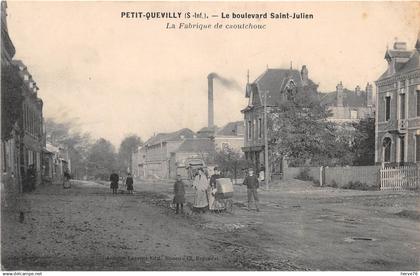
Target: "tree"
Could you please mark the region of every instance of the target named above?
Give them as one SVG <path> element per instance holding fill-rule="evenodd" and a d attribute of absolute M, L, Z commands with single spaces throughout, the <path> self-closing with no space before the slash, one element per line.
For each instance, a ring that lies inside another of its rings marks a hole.
<path fill-rule="evenodd" d="M 118 170 L 116 160 L 117 158 L 114 146 L 107 140 L 103 138 L 99 138 L 91 147 L 87 159 L 87 163 L 89 175 L 93 176 L 98 179 L 107 180 L 111 172 Z"/>
<path fill-rule="evenodd" d="M 207 154 L 205 160 L 207 164 L 213 164 L 217 165 L 224 174 L 225 177 L 229 177 L 236 178 L 235 177 L 243 176 L 243 170 L 250 167 L 251 164 L 250 161 L 247 161 L 242 153 L 235 150 L 229 146 L 225 146 L 222 150 L 210 152 L 211 153 Z"/>
<path fill-rule="evenodd" d="M 271 131 L 269 134 L 269 146 L 271 162 L 278 162 L 285 156 L 291 165 L 301 166 L 305 164 L 310 160 L 312 164 L 319 164 L 326 163 L 330 160 L 335 157 L 336 147 L 336 130 L 335 125 L 327 120 L 330 114 L 326 107 L 322 105 L 316 93 L 310 93 L 310 91 L 295 89 L 283 94 L 283 100 L 277 107 L 271 107 L 268 116 L 268 126 Z"/>
<path fill-rule="evenodd" d="M 367 118 L 361 120 L 353 125 L 356 131 L 355 131 L 353 147 L 354 157 L 353 164 L 359 166 L 363 166 L 374 165 L 375 159 L 375 118 Z"/>
<path fill-rule="evenodd" d="M 124 138 L 120 145 L 119 149 L 118 158 L 120 163 L 120 167 L 122 171 L 127 171 L 127 167 L 131 173 L 132 171 L 132 155 L 135 150 L 137 150 L 137 148 L 143 144 L 142 140 L 139 136 L 132 134 L 134 135 L 129 135 Z"/>
<path fill-rule="evenodd" d="M 17 67 L 11 65 L 2 66 L 1 75 L 1 134 L 2 140 L 7 140 L 11 134 L 14 124 L 19 120 L 22 113 L 22 100 L 23 102 L 22 90 L 23 82 L 19 75 Z"/>
<path fill-rule="evenodd" d="M 45 120 L 45 124 L 47 135 L 47 141 L 54 145 L 60 145 L 66 147 L 69 153 L 69 157 L 71 161 L 72 174 L 74 178 L 81 178 L 86 174 L 87 158 L 88 152 L 91 145 L 90 137 L 88 134 L 75 131 L 72 122 L 66 122 L 64 123 L 55 121 L 54 119 L 49 118 Z"/>

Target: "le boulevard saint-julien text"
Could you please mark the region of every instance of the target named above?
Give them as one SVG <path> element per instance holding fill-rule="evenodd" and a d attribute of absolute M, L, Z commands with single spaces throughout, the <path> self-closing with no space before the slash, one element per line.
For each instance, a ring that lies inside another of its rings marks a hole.
<path fill-rule="evenodd" d="M 232 19 L 299 19 L 313 19 L 314 17 L 313 13 L 296 12 L 288 13 L 290 12 L 282 13 L 283 12 L 277 13 L 273 12 L 269 13 L 268 12 L 262 13 L 237 13 L 233 12 L 229 13 L 222 12 L 219 14 L 215 14 L 209 15 L 213 18 Z M 199 19 L 205 19 L 210 18 L 208 14 L 204 12 L 142 12 L 124 11 L 120 14 L 121 18 L 134 19 L 143 19 L 147 20 L 156 19 L 188 19 L 192 18 Z"/>

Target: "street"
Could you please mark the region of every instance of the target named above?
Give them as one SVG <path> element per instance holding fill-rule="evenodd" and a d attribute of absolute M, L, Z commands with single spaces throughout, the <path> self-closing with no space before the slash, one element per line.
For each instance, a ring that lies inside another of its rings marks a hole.
<path fill-rule="evenodd" d="M 2 215 L 2 265 L 9 270 L 25 269 L 32 270 L 418 270 L 420 241 L 418 234 L 419 216 L 415 211 L 418 204 L 418 193 L 409 192 L 397 193 L 351 191 L 329 188 L 312 187 L 306 182 L 285 183 L 272 187 L 268 191 L 260 190 L 261 213 L 245 211 L 245 187 L 235 186 L 234 214 L 194 214 L 187 206 L 185 215 L 175 215 L 170 206 L 171 182 L 135 182 L 135 195 L 122 193 L 112 196 L 107 185 L 83 181 L 73 181 L 72 189 L 64 189 L 60 186 L 45 186 L 30 194 L 25 194 L 24 221 L 19 223 L 17 213 L 4 209 Z M 191 201 L 194 192 L 189 187 L 186 200 Z"/>

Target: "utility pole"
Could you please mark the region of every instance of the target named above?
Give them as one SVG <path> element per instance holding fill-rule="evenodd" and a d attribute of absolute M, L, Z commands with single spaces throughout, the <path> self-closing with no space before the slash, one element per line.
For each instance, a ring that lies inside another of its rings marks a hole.
<path fill-rule="evenodd" d="M 264 145 L 265 169 L 265 175 L 266 189 L 270 188 L 269 187 L 270 172 L 269 168 L 268 147 L 268 138 L 267 119 L 267 99 L 268 91 L 267 89 L 264 93 Z"/>

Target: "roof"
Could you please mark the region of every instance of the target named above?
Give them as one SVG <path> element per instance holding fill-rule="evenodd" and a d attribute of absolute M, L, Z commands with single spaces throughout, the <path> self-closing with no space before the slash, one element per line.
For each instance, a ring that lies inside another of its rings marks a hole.
<path fill-rule="evenodd" d="M 420 69 L 419 50 L 420 52 L 420 32 L 418 37 L 414 49 L 410 51 L 402 50 L 387 50 L 385 58 L 402 58 L 406 59 L 395 64 L 395 72 L 392 74 L 390 73 L 389 68 L 380 76 L 378 80 L 381 80 L 397 74 L 405 73 L 406 72 L 417 69 Z M 391 66 L 393 65 L 388 65 Z"/>
<path fill-rule="evenodd" d="M 347 89 L 343 89 L 343 106 L 346 107 L 366 107 L 367 105 L 367 93 L 364 91 L 360 91 L 358 96 L 355 91 L 354 91 Z M 328 106 L 335 106 L 337 102 L 337 92 L 335 91 L 333 92 L 323 93 L 319 93 L 319 95 L 321 99 L 321 103 Z"/>
<path fill-rule="evenodd" d="M 195 138 L 191 139 L 186 139 L 179 147 L 176 151 L 177 152 L 198 152 L 196 153 L 203 152 L 211 152 L 215 151 L 215 146 L 214 142 L 210 139 L 206 138 Z"/>
<path fill-rule="evenodd" d="M 227 124 L 223 127 L 217 131 L 216 135 L 231 136 L 243 136 L 244 134 L 243 127 L 244 129 L 244 122 L 242 121 L 237 121 L 235 122 L 231 122 Z"/>
<path fill-rule="evenodd" d="M 254 83 L 250 85 L 251 91 L 248 91 L 247 96 L 251 92 L 264 91 L 268 91 L 267 101 L 267 105 L 277 105 L 281 100 L 281 91 L 283 91 L 290 81 L 293 81 L 296 87 L 311 86 L 317 86 L 312 80 L 308 79 L 307 83 L 303 82 L 300 71 L 292 69 L 268 69 L 254 81 Z"/>
<path fill-rule="evenodd" d="M 146 145 L 151 145 L 163 142 L 172 141 L 179 141 L 186 138 L 192 138 L 195 134 L 193 131 L 187 128 L 186 128 L 170 133 L 160 133 L 152 137 L 145 142 Z"/>

